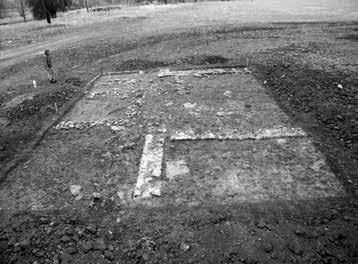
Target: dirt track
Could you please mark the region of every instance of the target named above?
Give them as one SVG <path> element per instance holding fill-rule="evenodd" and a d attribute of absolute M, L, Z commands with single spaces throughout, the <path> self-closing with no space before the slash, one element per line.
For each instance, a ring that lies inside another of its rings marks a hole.
<path fill-rule="evenodd" d="M 24 182 L 13 189 L 3 184 L 1 194 L 8 193 L 12 197 L 0 206 L 9 205 L 19 209 L 24 207 L 18 205 L 33 200 L 38 209 L 42 206 L 36 203 L 51 198 L 41 191 L 32 192 L 26 199 L 24 190 L 57 187 L 52 190 L 59 198 L 58 202 L 82 203 L 81 210 L 50 208 L 43 210 L 19 211 L 11 217 L 12 223 L 3 226 L 0 232 L 1 261 L 12 263 L 60 263 L 174 263 L 354 263 L 357 259 L 357 204 L 356 200 L 357 180 L 357 86 L 356 69 L 357 51 L 355 43 L 356 23 L 352 22 L 328 23 L 275 23 L 255 25 L 238 25 L 207 27 L 206 24 L 198 30 L 172 34 L 164 30 L 129 43 L 120 43 L 114 38 L 55 51 L 54 56 L 64 58 L 58 68 L 63 72 L 66 67 L 84 64 L 69 74 L 64 72 L 59 86 L 47 87 L 40 81 L 40 89 L 35 92 L 34 100 L 28 100 L 13 108 L 7 110 L 7 118 L 11 123 L 2 130 L 2 162 L 11 160 L 11 153 L 17 151 L 18 131 L 31 140 L 31 135 L 20 128 L 27 124 L 29 130 L 41 126 L 41 122 L 54 116 L 53 102 L 58 102 L 64 108 L 69 98 L 81 95 L 83 83 L 102 66 L 104 70 L 149 69 L 153 67 L 201 67 L 211 63 L 225 65 L 246 63 L 246 58 L 250 59 L 250 69 L 265 90 L 288 115 L 292 124 L 302 127 L 312 138 L 315 148 L 323 154 L 331 172 L 335 175 L 347 196 L 299 201 L 262 201 L 255 203 L 198 205 L 197 201 L 179 201 L 181 188 L 168 189 L 175 199 L 175 206 L 153 209 L 142 207 L 132 209 L 107 199 L 113 188 L 115 199 L 122 198 L 123 193 L 117 194 L 117 184 L 110 183 L 114 172 L 118 181 L 132 187 L 137 175 L 134 165 L 139 163 L 146 133 L 138 125 L 134 115 L 129 130 L 111 132 L 109 128 L 95 128 L 92 134 L 79 131 L 52 131 L 25 166 L 38 162 L 36 166 L 17 170 L 22 176 L 12 176 L 9 181 Z M 231 157 L 238 147 L 250 152 L 250 147 L 219 144 L 208 153 L 209 147 L 190 144 L 167 146 L 167 162 L 190 156 L 190 164 L 198 164 L 211 158 L 210 166 L 197 168 L 197 174 L 206 174 L 209 180 L 211 171 L 218 172 L 223 164 L 238 163 L 236 158 Z M 36 58 L 23 65 L 15 65 L 12 73 L 6 69 L 5 88 L 9 92 L 11 82 L 18 77 L 32 79 L 37 69 L 28 68 L 39 63 Z M 102 185 L 96 184 L 77 202 L 68 189 L 74 179 L 90 179 L 93 175 Z M 70 162 L 85 169 L 86 161 L 80 159 L 86 155 L 95 161 L 96 171 L 70 171 Z M 203 188 L 199 196 L 213 189 L 219 193 L 224 189 L 230 193 L 230 187 L 214 178 L 215 186 Z M 6 94 L 3 100 L 7 101 L 26 90 L 26 86 L 16 85 L 12 94 Z M 180 96 L 186 97 L 186 90 L 174 90 L 181 95 L 174 98 L 173 111 L 181 111 L 176 102 L 184 103 Z M 194 107 L 182 122 L 196 122 L 196 113 L 202 113 Z M 259 146 L 254 160 L 263 163 L 260 153 L 265 151 L 266 146 Z M 188 198 L 195 189 L 185 177 L 182 184 L 187 184 Z M 37 167 L 45 177 L 28 177 Z M 145 107 L 151 110 L 162 107 L 159 102 Z M 49 170 L 41 167 L 44 160 L 54 166 Z M 63 156 L 62 163 L 50 161 L 58 155 Z M 93 191 L 100 191 L 100 199 L 92 197 Z M 207 123 L 212 121 L 212 116 L 203 114 Z M 271 141 L 269 148 L 283 148 Z M 246 153 L 242 162 L 254 159 Z M 124 109 L 118 109 L 113 114 L 119 117 Z M 2 213 L 1 218 L 7 221 L 10 215 Z M 113 162 L 119 154 L 121 162 Z M 98 43 L 107 48 L 98 50 Z M 121 136 L 108 142 L 117 133 Z M 88 71 L 80 78 L 80 71 Z M 102 174 L 103 168 L 110 174 Z M 139 25 L 149 22 L 144 19 Z M 188 208 L 186 202 L 193 202 Z"/>

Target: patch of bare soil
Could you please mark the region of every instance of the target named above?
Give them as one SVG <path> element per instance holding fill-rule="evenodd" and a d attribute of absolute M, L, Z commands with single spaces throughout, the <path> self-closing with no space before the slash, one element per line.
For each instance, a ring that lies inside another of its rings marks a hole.
<path fill-rule="evenodd" d="M 160 61 L 153 61 L 137 59 L 131 59 L 121 63 L 117 63 L 113 65 L 113 69 L 116 71 L 121 71 L 140 70 L 145 70 L 153 68 L 164 67 L 168 66 L 169 64 L 168 62 Z"/>
<path fill-rule="evenodd" d="M 230 60 L 229 59 L 219 55 L 193 55 L 195 56 L 190 56 L 180 59 L 175 62 L 175 64 L 182 65 L 182 64 L 199 65 L 203 65 L 220 64 L 224 64 L 228 62 Z"/>
<path fill-rule="evenodd" d="M 81 89 L 79 86 L 83 86 L 83 81 L 78 78 L 68 78 L 65 82 L 54 85 L 50 91 L 34 95 L 32 99 L 25 100 L 16 106 L 3 110 L 2 111 L 2 119 L 7 122 L 1 124 L 0 137 L 0 164 L 4 165 L 12 159 L 16 153 L 25 147 L 27 143 L 33 139 L 37 132 L 41 127 L 44 120 L 50 116 L 55 114 L 62 106 L 72 98 L 78 95 Z"/>
<path fill-rule="evenodd" d="M 325 200 L 319 201 L 307 201 L 295 204 L 275 203 L 244 204 L 235 206 L 225 206 L 188 208 L 136 209 L 115 208 L 109 203 L 103 205 L 99 199 L 89 213 L 85 213 L 62 211 L 24 212 L 12 217 L 10 223 L 0 231 L 0 262 L 5 263 L 133 263 L 242 263 L 353 263 L 357 260 L 357 215 L 357 204 L 350 201 Z"/>
<path fill-rule="evenodd" d="M 348 34 L 344 36 L 339 39 L 344 39 L 354 41 L 358 41 L 358 34 Z"/>
<path fill-rule="evenodd" d="M 291 60 L 288 56 L 281 57 L 277 55 L 275 60 L 269 60 L 266 64 L 256 65 L 257 75 L 267 86 L 282 108 L 297 122 L 312 134 L 317 141 L 317 146 L 325 155 L 333 170 L 347 188 L 354 192 L 357 188 L 358 175 L 354 172 L 358 170 L 358 88 L 357 90 L 358 79 L 352 75 L 338 71 L 332 72 L 326 72 L 308 67 Z"/>

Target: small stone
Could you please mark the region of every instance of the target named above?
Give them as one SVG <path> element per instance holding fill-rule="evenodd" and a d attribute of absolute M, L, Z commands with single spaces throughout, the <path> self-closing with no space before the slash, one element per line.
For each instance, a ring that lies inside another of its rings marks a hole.
<path fill-rule="evenodd" d="M 73 257 L 69 254 L 67 253 L 63 253 L 60 257 L 60 263 L 63 264 L 69 264 L 73 262 L 71 261 Z"/>
<path fill-rule="evenodd" d="M 118 190 L 117 195 L 119 198 L 119 199 L 123 201 L 125 199 L 125 195 L 123 191 L 119 191 Z"/>
<path fill-rule="evenodd" d="M 312 232 L 307 233 L 307 238 L 311 239 L 315 239 L 319 237 L 320 235 L 317 231 L 313 230 Z"/>
<path fill-rule="evenodd" d="M 36 252 L 35 255 L 39 257 L 41 257 L 45 256 L 45 252 L 42 250 L 40 250 Z"/>
<path fill-rule="evenodd" d="M 278 252 L 273 252 L 270 257 L 271 259 L 275 259 L 275 260 L 279 258 L 280 257 Z"/>
<path fill-rule="evenodd" d="M 77 201 L 82 199 L 84 195 L 82 194 L 84 193 L 81 193 L 75 197 L 76 202 Z"/>
<path fill-rule="evenodd" d="M 91 241 L 82 241 L 78 243 L 78 244 L 82 250 L 86 253 L 90 251 L 93 247 Z"/>
<path fill-rule="evenodd" d="M 5 151 L 1 151 L 3 152 L 0 152 L 0 161 L 3 161 L 9 157 L 9 153 Z"/>
<path fill-rule="evenodd" d="M 66 250 L 66 252 L 70 254 L 74 254 L 77 253 L 77 248 L 75 247 L 68 247 Z"/>
<path fill-rule="evenodd" d="M 25 239 L 21 241 L 20 244 L 21 248 L 28 248 L 29 247 L 31 243 L 29 239 Z"/>
<path fill-rule="evenodd" d="M 197 207 L 201 205 L 201 202 L 199 201 L 190 201 L 192 202 L 188 202 L 188 206 L 191 207 Z"/>
<path fill-rule="evenodd" d="M 337 119 L 341 120 L 345 119 L 340 115 L 335 116 L 337 117 Z"/>
<path fill-rule="evenodd" d="M 186 244 L 188 243 L 182 242 L 180 245 L 180 249 L 185 252 L 186 252 L 190 249 L 190 245 Z"/>
<path fill-rule="evenodd" d="M 142 256 L 142 258 L 144 261 L 148 261 L 149 260 L 149 256 L 148 253 L 144 253 Z"/>
<path fill-rule="evenodd" d="M 265 222 L 261 219 L 257 222 L 256 226 L 261 229 L 265 228 L 266 226 Z"/>
<path fill-rule="evenodd" d="M 65 243 L 67 243 L 71 241 L 71 238 L 69 236 L 65 235 L 66 236 L 61 237 L 61 241 Z"/>
<path fill-rule="evenodd" d="M 44 225 L 49 223 L 49 219 L 45 217 L 41 217 L 39 220 L 40 224 Z"/>
<path fill-rule="evenodd" d="M 96 239 L 93 243 L 93 248 L 96 250 L 105 250 L 106 248 L 105 242 L 104 242 L 103 238 L 100 238 Z"/>
<path fill-rule="evenodd" d="M 70 187 L 70 191 L 73 196 L 75 196 L 79 195 L 82 188 L 80 185 L 71 185 Z"/>
<path fill-rule="evenodd" d="M 92 196 L 93 198 L 93 199 L 97 200 L 101 198 L 101 194 L 98 192 L 93 192 Z"/>
<path fill-rule="evenodd" d="M 268 253 L 272 252 L 273 248 L 273 246 L 271 242 L 267 240 L 263 240 L 262 243 L 262 247 L 265 252 Z"/>
<path fill-rule="evenodd" d="M 0 151 L 4 151 L 5 149 L 5 147 L 1 145 L 0 146 Z"/>
<path fill-rule="evenodd" d="M 112 127 L 111 125 L 111 130 L 116 131 L 121 131 L 125 130 L 125 127 L 123 126 L 117 126 L 113 125 Z"/>
<path fill-rule="evenodd" d="M 306 234 L 306 233 L 305 229 L 301 227 L 297 227 L 295 231 L 295 234 L 299 236 L 305 236 Z"/>
<path fill-rule="evenodd" d="M 130 142 L 126 144 L 123 146 L 123 149 L 133 149 L 136 145 L 136 143 L 134 142 Z"/>
<path fill-rule="evenodd" d="M 321 224 L 327 224 L 331 221 L 330 220 L 326 218 L 322 218 L 321 220 Z"/>
<path fill-rule="evenodd" d="M 244 261 L 245 264 L 257 264 L 258 262 L 258 260 L 254 257 L 247 257 Z"/>
<path fill-rule="evenodd" d="M 93 234 L 95 234 L 97 231 L 97 227 L 93 224 L 89 224 L 86 228 L 86 230 Z"/>
<path fill-rule="evenodd" d="M 52 263 L 53 264 L 60 264 L 59 256 L 55 255 L 53 258 Z"/>
<path fill-rule="evenodd" d="M 232 97 L 232 92 L 230 91 L 225 91 L 224 94 L 224 96 L 228 97 Z"/>
<path fill-rule="evenodd" d="M 20 247 L 16 247 L 13 249 L 14 252 L 18 252 L 22 249 Z"/>
<path fill-rule="evenodd" d="M 105 250 L 104 254 L 105 258 L 110 259 L 108 260 L 113 260 L 114 259 L 114 255 L 113 252 L 109 251 L 110 250 Z"/>
<path fill-rule="evenodd" d="M 296 255 L 302 255 L 303 253 L 303 249 L 299 243 L 295 240 L 288 242 L 288 249 L 293 253 Z"/>
<path fill-rule="evenodd" d="M 195 108 L 196 104 L 194 103 L 195 104 L 189 103 L 184 103 L 183 107 L 184 105 L 184 108 L 189 109 Z"/>

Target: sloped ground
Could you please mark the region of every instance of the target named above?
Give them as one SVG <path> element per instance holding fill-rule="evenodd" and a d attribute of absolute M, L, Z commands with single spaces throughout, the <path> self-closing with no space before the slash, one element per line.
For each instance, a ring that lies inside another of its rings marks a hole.
<path fill-rule="evenodd" d="M 357 204 L 356 199 L 357 173 L 356 135 L 357 115 L 357 84 L 356 71 L 357 51 L 354 38 L 348 37 L 356 33 L 357 23 L 283 23 L 260 26 L 230 27 L 210 29 L 206 28 L 188 33 L 157 35 L 151 38 L 135 40 L 137 44 L 125 44 L 107 40 L 100 43 L 107 48 L 97 51 L 97 42 L 55 52 L 56 58 L 71 58 L 60 65 L 61 81 L 58 85 L 46 87 L 44 80 L 38 82 L 40 89 L 35 93 L 45 100 L 26 101 L 8 111 L 13 118 L 2 119 L 2 123 L 11 121 L 1 132 L 3 162 L 10 160 L 13 152 L 18 150 L 24 141 L 31 140 L 36 130 L 46 118 L 52 118 L 55 111 L 52 102 L 68 102 L 70 97 L 81 95 L 82 88 L 70 96 L 52 97 L 53 93 L 59 91 L 69 77 L 87 80 L 99 72 L 98 65 L 102 65 L 105 70 L 145 69 L 155 66 L 199 64 L 207 56 L 220 56 L 229 60 L 224 65 L 242 63 L 241 56 L 250 57 L 250 68 L 271 95 L 296 125 L 303 127 L 312 138 L 316 148 L 324 154 L 330 169 L 345 188 L 348 197 L 288 202 L 267 202 L 195 207 L 167 207 L 153 210 L 144 208 L 130 209 L 89 197 L 94 202 L 83 207 L 81 211 L 48 209 L 41 211 L 20 211 L 11 216 L 1 212 L 2 223 L 0 240 L 1 254 L 0 260 L 5 263 L 220 263 L 355 263 L 357 259 Z M 76 140 L 83 137 L 80 133 L 56 132 L 47 136 L 54 143 L 58 135 L 72 143 L 64 146 L 60 144 L 51 150 L 44 150 L 43 157 L 50 153 L 61 154 L 64 148 L 71 151 L 68 160 L 77 165 L 76 158 L 84 153 L 91 155 L 110 164 L 114 157 L 95 150 L 104 148 L 102 137 L 96 142 L 96 146 L 76 145 Z M 41 64 L 38 59 L 6 69 L 4 88 L 13 87 L 14 95 L 5 94 L 3 102 L 29 90 L 30 85 L 23 80 L 33 80 L 34 65 Z M 104 167 L 102 163 L 94 165 L 113 173 L 118 169 L 132 169 L 126 162 L 126 158 L 132 165 L 141 153 L 140 148 L 130 142 L 142 143 L 142 131 L 138 132 L 141 137 L 135 138 L 137 130 L 129 130 L 131 135 L 122 135 L 121 131 L 112 132 L 108 128 L 100 131 L 93 130 L 90 138 L 95 138 L 100 132 L 107 137 L 121 135 L 124 141 L 118 143 L 129 148 L 120 153 L 130 153 L 118 166 Z M 89 171 L 67 173 L 69 183 L 76 175 L 89 176 Z M 66 195 L 71 199 L 67 186 L 55 191 L 60 196 Z M 44 179 L 49 179 L 60 171 L 44 171 Z M 63 70 L 82 64 L 82 68 L 70 72 Z M 38 179 L 38 183 L 50 188 L 52 183 Z M 45 106 L 46 111 L 30 111 L 31 108 L 40 109 Z M 97 175 L 105 181 L 106 175 Z M 97 190 L 95 184 L 89 193 Z M 113 145 L 107 149 L 113 152 Z M 31 104 L 39 101 L 39 106 Z"/>

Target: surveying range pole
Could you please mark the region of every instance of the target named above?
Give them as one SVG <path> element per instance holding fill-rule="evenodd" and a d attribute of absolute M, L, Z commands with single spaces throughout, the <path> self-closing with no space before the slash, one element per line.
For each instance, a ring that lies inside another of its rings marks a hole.
<path fill-rule="evenodd" d="M 44 0 L 41 0 L 41 3 L 45 12 L 46 12 L 46 17 L 48 24 L 51 24 L 51 20 L 50 15 L 44 3 Z"/>

